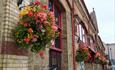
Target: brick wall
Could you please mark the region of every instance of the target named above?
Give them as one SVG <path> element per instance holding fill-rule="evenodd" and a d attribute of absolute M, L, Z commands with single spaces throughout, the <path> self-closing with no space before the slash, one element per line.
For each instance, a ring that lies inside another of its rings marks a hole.
<path fill-rule="evenodd" d="M 3 27 L 2 23 L 3 19 L 3 15 L 2 15 L 4 12 L 4 7 L 3 9 L 4 4 L 2 0 L 0 2 L 1 11 L 0 12 L 0 54 L 1 52 L 2 39 L 2 27 Z"/>
<path fill-rule="evenodd" d="M 80 63 L 78 61 L 76 64 L 77 70 L 80 70 Z"/>
<path fill-rule="evenodd" d="M 85 70 L 102 70 L 102 65 L 101 64 L 89 63 L 85 63 Z"/>
<path fill-rule="evenodd" d="M 4 1 L 2 8 L 4 9 L 4 13 L 2 14 L 3 18 L 3 21 L 1 20 L 0 21 L 2 21 L 2 25 L 3 25 L 0 32 L 0 37 L 1 35 L 0 39 L 1 43 L 0 41 L 1 44 L 0 49 L 0 70 L 48 70 L 49 68 L 49 55 L 48 57 L 49 53 L 48 54 L 49 50 L 50 49 L 46 49 L 45 54 L 45 56 L 43 60 L 39 55 L 36 55 L 28 52 L 28 50 L 22 49 L 16 45 L 13 39 L 13 30 L 15 29 L 15 25 L 16 26 L 19 19 L 18 15 L 19 11 L 19 8 L 17 6 L 17 1 L 19 0 L 4 0 L 3 3 Z M 25 0 L 27 4 L 28 3 L 32 1 L 31 0 Z M 42 1 L 44 0 L 41 1 L 46 4 L 48 3 L 44 1 L 46 1 L 47 0 Z M 3 2 L 0 2 L 0 6 L 1 8 L 1 3 Z M 0 14 L 0 19 L 1 17 L 1 16 Z M 2 31 L 2 35 L 1 33 Z M 1 38 L 2 36 L 2 40 Z M 1 14 L 1 11 L 0 13 Z"/>
<path fill-rule="evenodd" d="M 88 70 L 93 70 L 93 64 L 89 63 L 85 63 L 85 69 Z"/>
<path fill-rule="evenodd" d="M 28 70 L 28 56 L 23 56 L 26 54 L 24 54 L 25 52 L 21 50 L 23 49 L 16 48 L 16 46 L 13 40 L 13 36 L 12 34 L 15 27 L 18 21 L 18 15 L 19 11 L 17 7 L 17 0 L 1 0 L 0 5 L 1 9 L 4 9 L 2 10 L 1 10 L 0 14 L 1 14 L 0 18 L 3 18 L 0 20 L 1 22 L 0 26 L 1 25 L 0 39 L 1 43 L 0 41 L 1 44 L 0 49 L 0 70 Z"/>
<path fill-rule="evenodd" d="M 45 54 L 43 58 L 41 58 L 38 54 L 34 54 L 30 53 L 28 62 L 29 66 L 29 69 L 27 70 L 49 70 L 49 49 L 47 47 L 45 50 Z"/>
<path fill-rule="evenodd" d="M 73 70 L 73 56 L 72 52 L 73 54 L 72 43 L 72 22 L 71 17 L 72 19 L 71 14 L 69 11 L 66 15 L 67 19 L 67 43 L 68 47 L 67 45 L 68 53 L 68 63 L 69 69 L 67 70 Z"/>
<path fill-rule="evenodd" d="M 63 18 L 62 22 L 63 28 L 62 26 L 63 33 L 63 37 L 62 35 L 63 39 L 63 43 L 62 41 L 63 46 L 62 59 L 62 70 L 73 70 L 73 55 L 72 42 L 72 20 L 70 19 L 72 19 L 71 15 L 71 11 L 69 6 L 68 5 L 66 0 L 60 0 L 61 3 L 64 8 L 65 11 L 62 13 L 62 18 L 63 16 L 62 20 Z"/>
<path fill-rule="evenodd" d="M 72 49 L 73 51 L 72 46 L 72 38 L 71 25 L 71 12 L 70 14 L 67 10 L 66 13 L 63 14 L 63 47 L 62 58 L 61 62 L 62 60 L 62 70 L 73 70 L 73 54 Z"/>
<path fill-rule="evenodd" d="M 10 55 L 4 55 L 0 54 L 0 70 L 28 70 L 28 57 L 24 56 Z"/>

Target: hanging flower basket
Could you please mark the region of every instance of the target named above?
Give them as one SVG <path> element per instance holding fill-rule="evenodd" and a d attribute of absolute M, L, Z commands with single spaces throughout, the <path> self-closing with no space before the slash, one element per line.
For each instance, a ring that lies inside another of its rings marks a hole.
<path fill-rule="evenodd" d="M 104 65 L 108 64 L 107 59 L 103 56 L 102 55 L 101 63 Z"/>
<path fill-rule="evenodd" d="M 18 24 L 15 29 L 14 37 L 17 45 L 23 48 L 31 49 L 32 52 L 37 53 L 41 50 L 45 49 L 46 47 L 46 45 L 50 44 L 52 39 L 55 39 L 58 35 L 59 33 L 58 28 L 55 23 L 55 20 L 54 13 L 50 11 L 48 11 L 48 7 L 39 2 L 33 2 L 35 3 L 30 4 L 32 5 L 26 6 L 21 10 L 19 15 L 20 19 Z"/>
<path fill-rule="evenodd" d="M 98 52 L 96 52 L 94 62 L 98 64 L 102 63 L 101 62 L 101 54 Z"/>
<path fill-rule="evenodd" d="M 106 65 L 107 63 L 107 59 L 98 52 L 96 52 L 95 58 L 94 62 L 100 64 Z"/>
<path fill-rule="evenodd" d="M 104 57 L 104 59 L 100 57 L 96 58 L 95 59 L 95 63 L 100 64 L 106 65 L 107 63 L 107 61 Z"/>
<path fill-rule="evenodd" d="M 85 61 L 89 58 L 90 54 L 89 55 L 89 51 L 87 47 L 83 47 L 85 48 L 79 48 L 79 50 L 77 50 L 76 55 L 76 61 L 80 62 Z"/>

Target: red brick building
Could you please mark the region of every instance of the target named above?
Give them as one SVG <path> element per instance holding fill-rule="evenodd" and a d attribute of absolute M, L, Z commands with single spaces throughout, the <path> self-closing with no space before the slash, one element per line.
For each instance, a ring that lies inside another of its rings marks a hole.
<path fill-rule="evenodd" d="M 104 51 L 103 46 L 103 45 L 98 44 L 98 28 L 94 12 L 93 11 L 93 16 L 90 16 L 90 15 L 85 4 L 83 0 L 38 0 L 41 2 L 49 6 L 49 10 L 54 12 L 55 14 L 56 23 L 61 29 L 61 31 L 59 37 L 55 39 L 55 44 L 50 49 L 46 48 L 45 50 L 45 54 L 44 59 L 40 58 L 40 56 L 35 56 L 32 52 L 31 54 L 28 50 L 19 48 L 15 43 L 12 34 L 15 29 L 15 27 L 19 20 L 19 16 L 18 16 L 20 9 L 20 7 L 24 5 L 24 4 L 28 5 L 31 1 L 32 2 L 36 0 L 1 0 L 0 3 L 1 10 L 0 13 L 0 22 L 1 20 L 0 29 L 0 70 L 52 70 L 55 68 L 57 68 L 57 70 L 80 70 L 80 65 L 75 59 L 76 54 L 76 50 L 79 48 L 79 44 L 78 39 L 84 43 L 87 44 L 89 49 L 95 54 L 96 51 L 98 51 L 97 47 L 102 47 L 102 49 L 99 49 Z M 86 70 L 101 70 L 102 66 L 100 64 L 90 63 L 85 63 L 84 67 L 85 69 Z M 99 53 L 103 53 L 102 51 Z"/>

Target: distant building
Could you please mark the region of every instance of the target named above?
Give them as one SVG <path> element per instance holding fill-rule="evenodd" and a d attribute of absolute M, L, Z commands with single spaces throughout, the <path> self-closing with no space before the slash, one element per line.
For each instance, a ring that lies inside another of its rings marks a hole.
<path fill-rule="evenodd" d="M 111 63 L 110 68 L 110 70 L 115 70 L 115 43 L 111 43 L 113 44 L 105 44 L 107 45 L 107 49 L 109 57 Z"/>
<path fill-rule="evenodd" d="M 109 56 L 110 54 L 110 59 L 115 59 L 115 43 L 111 43 L 113 44 L 106 44 L 108 48 Z"/>

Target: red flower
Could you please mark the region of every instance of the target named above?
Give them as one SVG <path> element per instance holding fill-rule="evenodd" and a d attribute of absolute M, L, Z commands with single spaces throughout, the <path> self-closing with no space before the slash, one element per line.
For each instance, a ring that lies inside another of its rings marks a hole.
<path fill-rule="evenodd" d="M 38 54 L 41 56 L 39 57 L 44 57 L 44 51 L 40 51 Z"/>
<path fill-rule="evenodd" d="M 30 40 L 29 38 L 25 38 L 24 40 L 27 44 L 28 42 L 29 44 Z"/>
<path fill-rule="evenodd" d="M 28 25 L 28 23 L 24 23 L 24 26 L 27 27 Z"/>
<path fill-rule="evenodd" d="M 42 6 L 43 9 L 47 10 L 48 8 L 48 6 L 44 6 L 46 5 Z"/>
<path fill-rule="evenodd" d="M 32 17 L 33 16 L 33 12 L 31 10 L 28 14 L 29 17 Z"/>
<path fill-rule="evenodd" d="M 32 33 L 33 31 L 32 27 L 31 29 L 30 27 L 28 30 L 29 33 Z"/>

